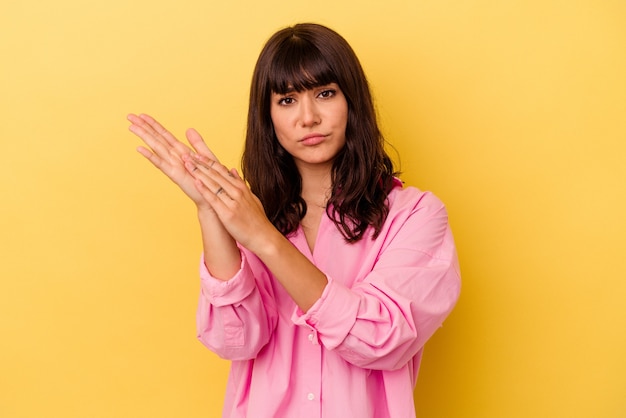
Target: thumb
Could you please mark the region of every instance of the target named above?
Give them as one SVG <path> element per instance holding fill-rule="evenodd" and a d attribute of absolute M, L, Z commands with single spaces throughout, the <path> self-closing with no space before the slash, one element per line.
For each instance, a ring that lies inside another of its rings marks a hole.
<path fill-rule="evenodd" d="M 210 149 L 209 149 L 201 135 L 195 130 L 195 129 L 191 128 L 186 131 L 186 137 L 192 147 L 196 153 L 207 157 L 212 160 L 219 161 Z"/>

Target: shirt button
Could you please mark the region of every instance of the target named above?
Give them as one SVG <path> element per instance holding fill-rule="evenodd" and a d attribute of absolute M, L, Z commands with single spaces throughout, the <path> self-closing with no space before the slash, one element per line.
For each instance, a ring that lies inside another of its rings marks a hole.
<path fill-rule="evenodd" d="M 309 334 L 308 337 L 309 341 L 313 342 L 314 340 L 314 336 L 313 334 Z"/>
<path fill-rule="evenodd" d="M 311 401 L 315 399 L 315 395 L 313 393 L 309 393 L 307 396 L 307 399 Z"/>

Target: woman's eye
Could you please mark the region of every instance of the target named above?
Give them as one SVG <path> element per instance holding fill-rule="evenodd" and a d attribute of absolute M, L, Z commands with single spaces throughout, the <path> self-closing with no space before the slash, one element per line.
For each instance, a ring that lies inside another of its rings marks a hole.
<path fill-rule="evenodd" d="M 283 97 L 285 98 L 281 98 L 278 102 L 279 105 L 288 105 L 293 103 L 293 98 L 289 97 Z"/>
<path fill-rule="evenodd" d="M 331 89 L 327 90 L 325 90 L 320 93 L 319 96 L 323 98 L 328 98 L 333 97 L 336 93 L 336 91 Z"/>

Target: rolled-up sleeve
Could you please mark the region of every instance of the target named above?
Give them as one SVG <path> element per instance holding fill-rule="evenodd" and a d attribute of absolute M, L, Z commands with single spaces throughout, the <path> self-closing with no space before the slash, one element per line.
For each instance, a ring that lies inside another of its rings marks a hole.
<path fill-rule="evenodd" d="M 259 286 L 246 257 L 242 251 L 241 256 L 242 262 L 239 270 L 231 279 L 224 281 L 212 277 L 202 258 L 200 265 L 201 288 L 197 314 L 197 321 L 198 338 L 202 343 L 221 357 L 230 360 L 245 360 L 254 358 L 263 346 L 268 342 L 275 323 L 276 313 L 273 307 L 272 297 L 263 286 Z"/>
<path fill-rule="evenodd" d="M 201 258 L 200 268 L 201 288 L 202 293 L 206 298 L 208 302 L 217 307 L 241 303 L 255 289 L 255 282 L 245 256 L 242 252 L 240 270 L 230 279 L 225 281 L 214 278 L 207 269 L 204 261 L 204 257 Z"/>
<path fill-rule="evenodd" d="M 322 297 L 305 313 L 296 310 L 292 319 L 297 325 L 306 324 L 316 329 L 321 342 L 329 349 L 334 350 L 347 361 L 360 367 L 372 369 L 393 370 L 403 367 L 417 353 L 440 326 L 456 304 L 460 291 L 460 276 L 457 255 L 445 208 L 437 198 L 429 194 L 425 194 L 418 202 L 404 214 L 391 219 L 389 228 L 383 231 L 386 236 L 380 237 L 384 242 L 372 268 L 363 278 L 348 286 L 344 285 L 331 277 Z"/>

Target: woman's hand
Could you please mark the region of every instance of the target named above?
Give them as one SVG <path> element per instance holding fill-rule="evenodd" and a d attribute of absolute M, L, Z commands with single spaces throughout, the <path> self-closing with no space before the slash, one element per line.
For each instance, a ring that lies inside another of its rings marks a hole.
<path fill-rule="evenodd" d="M 299 307 L 305 312 L 320 298 L 328 282 L 326 276 L 277 230 L 267 217 L 260 201 L 251 191 L 235 169 L 229 170 L 218 162 L 199 156 L 194 156 L 184 165 L 196 180 L 196 187 L 206 201 L 210 204 L 222 225 L 230 236 L 257 256 L 273 274 Z M 216 257 L 207 266 L 210 271 L 219 267 L 224 258 Z M 232 260 L 227 267 L 231 268 L 236 264 Z M 227 277 L 230 272 L 224 269 L 227 273 L 222 277 Z"/>
<path fill-rule="evenodd" d="M 198 132 L 193 129 L 187 131 L 186 136 L 191 148 L 181 142 L 177 139 L 153 118 L 148 115 L 142 114 L 138 115 L 130 114 L 127 118 L 131 123 L 129 130 L 136 135 L 146 144 L 148 148 L 141 146 L 136 149 L 141 154 L 176 184 L 192 199 L 199 209 L 203 209 L 208 206 L 206 201 L 195 185 L 195 179 L 185 167 L 185 161 L 190 160 L 191 156 L 197 154 L 214 161 L 218 160 L 207 146 Z"/>
<path fill-rule="evenodd" d="M 194 155 L 186 158 L 185 166 L 190 174 L 195 178 L 195 187 L 202 197 L 214 210 L 224 227 L 233 238 L 242 245 L 255 253 L 263 249 L 264 241 L 279 233 L 268 219 L 260 201 L 251 191 L 248 186 L 235 169 L 229 170 L 217 161 L 200 155 Z"/>

